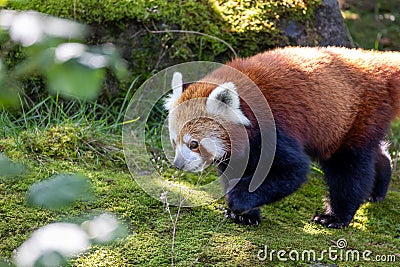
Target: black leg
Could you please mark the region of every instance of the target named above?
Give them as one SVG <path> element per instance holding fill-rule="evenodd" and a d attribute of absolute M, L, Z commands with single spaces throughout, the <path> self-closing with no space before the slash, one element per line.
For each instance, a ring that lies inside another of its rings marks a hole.
<path fill-rule="evenodd" d="M 390 156 L 387 152 L 387 146 L 384 144 L 382 144 L 379 149 L 376 155 L 375 160 L 375 176 L 374 187 L 368 201 L 374 202 L 381 201 L 385 199 L 391 178 L 391 169 Z"/>
<path fill-rule="evenodd" d="M 338 151 L 327 161 L 322 164 L 327 180 L 329 187 L 329 202 L 325 213 L 316 215 L 311 220 L 315 222 L 330 228 L 338 228 L 349 225 L 355 213 L 363 201 L 368 197 L 372 190 L 374 182 L 375 170 L 375 151 L 368 149 L 357 149 L 346 148 Z"/>
<path fill-rule="evenodd" d="M 237 184 L 227 192 L 226 199 L 230 210 L 226 212 L 226 217 L 230 218 L 237 223 L 246 224 L 258 224 L 260 220 L 260 213 L 259 208 L 263 205 L 277 201 L 297 190 L 306 179 L 307 174 L 309 170 L 309 159 L 298 143 L 294 140 L 279 132 L 277 138 L 277 145 L 274 160 L 270 170 L 264 182 L 253 192 L 249 192 L 249 185 L 253 176 L 242 177 Z"/>

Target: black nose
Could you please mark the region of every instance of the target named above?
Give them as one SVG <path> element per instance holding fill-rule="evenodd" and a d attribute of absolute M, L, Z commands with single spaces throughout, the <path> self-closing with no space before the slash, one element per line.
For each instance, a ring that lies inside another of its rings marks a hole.
<path fill-rule="evenodd" d="M 185 164 L 184 165 L 184 161 L 185 160 L 181 159 L 177 158 L 179 159 L 175 159 L 173 163 L 175 167 L 179 169 L 183 169 L 183 168 Z"/>

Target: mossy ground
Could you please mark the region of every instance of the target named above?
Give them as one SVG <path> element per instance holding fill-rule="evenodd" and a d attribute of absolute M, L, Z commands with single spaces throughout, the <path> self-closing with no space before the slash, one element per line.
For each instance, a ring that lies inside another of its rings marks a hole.
<path fill-rule="evenodd" d="M 85 138 L 78 134 L 80 130 L 72 130 L 71 126 L 59 126 L 43 131 L 23 131 L 14 137 L 0 140 L 0 150 L 16 160 L 27 165 L 26 175 L 14 178 L 3 178 L 0 182 L 0 212 L 2 219 L 0 223 L 0 258 L 10 259 L 14 250 L 37 228 L 51 222 L 62 221 L 73 221 L 81 215 L 106 211 L 117 214 L 128 227 L 130 232 L 128 236 L 107 246 L 92 246 L 88 252 L 71 261 L 71 266 L 167 266 L 171 264 L 171 244 L 173 229 L 169 214 L 161 202 L 147 195 L 136 183 L 122 161 L 116 162 L 114 154 L 119 155 L 121 151 L 113 150 L 96 157 L 70 157 L 70 150 L 91 151 L 91 147 L 85 147 Z M 393 263 L 365 262 L 331 260 L 326 254 L 324 259 L 314 262 L 310 260 L 282 262 L 278 260 L 276 252 L 271 262 L 268 256 L 264 262 L 256 258 L 260 250 L 284 250 L 288 253 L 292 250 L 297 250 L 301 254 L 303 250 L 314 250 L 318 258 L 322 250 L 334 249 L 334 242 L 344 237 L 348 243 L 347 250 L 357 250 L 361 253 L 366 250 L 372 251 L 371 258 L 377 255 L 396 255 L 399 262 L 400 232 L 400 194 L 398 186 L 393 186 L 385 202 L 373 204 L 367 202 L 358 211 L 350 228 L 338 230 L 327 229 L 308 222 L 314 213 L 323 209 L 323 197 L 326 192 L 322 175 L 316 171 L 312 171 L 308 181 L 299 191 L 282 201 L 262 208 L 262 222 L 258 227 L 237 225 L 225 220 L 221 206 L 225 206 L 223 198 L 209 205 L 191 208 L 182 208 L 179 215 L 175 243 L 175 266 L 287 266 L 323 263 L 343 266 L 397 266 Z M 77 173 L 89 177 L 95 189 L 96 201 L 79 203 L 70 209 L 58 212 L 29 207 L 25 203 L 26 192 L 32 183 L 44 179 L 56 173 Z M 55 145 L 49 136 L 56 136 L 62 140 L 67 140 L 72 131 L 78 136 L 74 144 L 66 142 L 64 153 L 55 154 L 48 147 Z M 177 207 L 171 207 L 170 211 L 174 219 L 177 213 Z M 110 146 L 117 147 L 114 139 L 109 139 Z M 42 148 L 40 152 L 34 149 L 37 145 Z M 46 139 L 50 141 L 46 145 L 42 142 Z M 107 138 L 101 141 L 107 145 Z"/>
<path fill-rule="evenodd" d="M 45 130 L 32 128 L 15 132 L 11 129 L 4 129 L 5 137 L 0 139 L 0 153 L 4 153 L 14 160 L 26 164 L 27 170 L 23 176 L 0 178 L 0 259 L 11 259 L 14 249 L 21 245 L 36 229 L 51 222 L 66 221 L 76 221 L 79 216 L 107 211 L 117 214 L 130 230 L 128 236 L 107 246 L 92 246 L 89 251 L 71 261 L 71 266 L 171 266 L 171 246 L 173 231 L 170 215 L 160 201 L 149 196 L 137 185 L 123 161 L 118 137 L 96 130 L 95 124 L 84 127 L 70 124 L 49 127 Z M 308 222 L 315 212 L 323 210 L 323 201 L 326 191 L 322 175 L 316 171 L 312 171 L 307 182 L 299 191 L 282 201 L 262 208 L 262 222 L 258 227 L 236 225 L 224 219 L 222 207 L 226 207 L 223 199 L 202 207 L 182 208 L 179 213 L 175 243 L 175 266 L 310 266 L 397 266 L 400 259 L 400 173 L 394 173 L 390 192 L 383 203 L 366 203 L 359 209 L 350 228 L 335 230 L 327 229 Z M 72 208 L 56 212 L 27 206 L 25 200 L 28 189 L 34 182 L 46 179 L 56 173 L 78 173 L 88 177 L 94 185 L 96 200 L 76 204 Z M 335 249 L 335 242 L 343 237 L 349 245 L 342 251 L 357 250 L 360 254 L 368 249 L 372 260 L 378 255 L 396 255 L 396 262 L 340 261 L 340 249 L 337 255 L 339 259 L 331 260 L 327 255 L 321 260 L 278 261 L 277 251 L 282 250 L 288 252 L 295 249 L 300 254 L 305 250 L 314 250 L 318 259 L 323 250 Z M 25 1 L 29 8 L 34 8 L 65 17 L 87 15 L 70 1 Z M 101 8 L 92 9 L 102 11 L 92 17 L 94 23 L 105 14 L 126 16 L 125 12 L 147 11 L 143 14 L 135 15 L 154 18 L 160 14 L 147 9 L 128 9 L 124 7 L 117 12 L 106 12 Z M 350 28 L 354 35 L 369 33 L 374 35 L 354 39 L 365 48 L 374 47 L 376 34 L 366 28 Z M 275 250 L 273 260 L 260 261 L 257 257 L 259 252 L 264 250 L 266 245 L 268 252 Z M 185 29 L 190 29 L 197 21 L 187 17 L 185 22 L 193 24 Z M 179 209 L 171 206 L 170 211 L 174 219 Z M 135 1 L 145 7 L 155 7 L 142 1 Z M 218 1 L 226 5 L 231 1 Z M 221 32 L 230 36 L 229 30 Z M 252 53 L 250 48 L 242 53 Z M 99 8 L 98 1 L 85 1 L 95 3 Z M 130 1 L 118 1 L 124 5 Z M 186 1 L 188 6 L 194 1 Z M 159 1 L 161 10 L 163 1 Z M 287 3 L 298 1 L 281 1 Z M 249 26 L 258 27 L 256 23 Z M 398 34 L 395 27 L 393 33 Z"/>

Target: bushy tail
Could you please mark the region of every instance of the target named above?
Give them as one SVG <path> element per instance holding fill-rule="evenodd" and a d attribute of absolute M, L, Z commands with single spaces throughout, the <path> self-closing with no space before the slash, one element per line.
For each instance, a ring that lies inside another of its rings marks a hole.
<path fill-rule="evenodd" d="M 393 119 L 400 118 L 400 71 L 399 71 L 395 73 L 389 81 L 389 87 L 391 90 L 392 99 L 393 111 L 394 116 Z"/>

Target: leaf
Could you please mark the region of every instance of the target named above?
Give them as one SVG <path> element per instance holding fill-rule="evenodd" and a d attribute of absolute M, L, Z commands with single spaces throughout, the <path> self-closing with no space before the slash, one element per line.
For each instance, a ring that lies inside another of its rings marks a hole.
<path fill-rule="evenodd" d="M 42 255 L 34 262 L 34 266 L 37 267 L 41 267 L 60 266 L 66 266 L 67 264 L 67 262 L 65 258 L 61 254 L 56 251 L 47 251 Z"/>
<path fill-rule="evenodd" d="M 57 175 L 51 179 L 33 184 L 28 191 L 27 201 L 28 205 L 42 207 L 53 210 L 58 210 L 70 206 L 77 201 L 89 201 L 94 198 L 93 191 L 90 181 L 85 177 L 77 175 L 69 175 L 63 174 L 61 175 Z"/>
<path fill-rule="evenodd" d="M 44 73 L 48 82 L 48 91 L 55 93 L 59 93 L 65 96 L 87 100 L 92 100 L 96 99 L 100 91 L 102 82 L 105 75 L 105 68 L 94 69 L 80 64 L 75 60 L 71 60 L 62 64 L 55 64 L 49 68 Z"/>
<path fill-rule="evenodd" d="M 18 89 L 10 84 L 10 83 L 4 81 L 0 81 L 0 109 L 3 107 L 7 108 L 20 106 L 19 105 Z"/>
<path fill-rule="evenodd" d="M 16 86 L 15 87 L 16 82 L 7 75 L 6 70 L 1 59 L 0 60 L 0 109 L 3 107 L 7 108 L 8 107 L 14 107 L 18 105 L 19 103 L 18 90 Z"/>
<path fill-rule="evenodd" d="M 1 154 L 0 155 L 0 177 L 7 176 L 15 176 L 23 174 L 25 171 L 25 166 L 21 164 L 15 163 L 10 160 L 6 157 Z"/>

